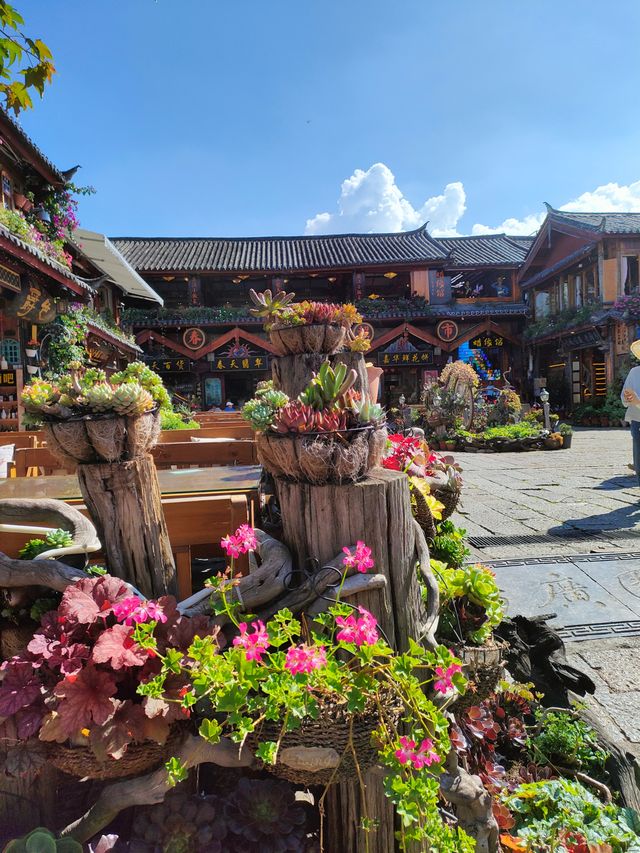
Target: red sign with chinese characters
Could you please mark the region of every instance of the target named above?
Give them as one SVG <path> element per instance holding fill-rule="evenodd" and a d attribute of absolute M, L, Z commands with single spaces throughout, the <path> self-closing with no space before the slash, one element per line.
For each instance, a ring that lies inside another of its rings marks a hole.
<path fill-rule="evenodd" d="M 453 342 L 458 336 L 459 331 L 457 324 L 451 320 L 441 320 L 436 327 L 436 334 L 439 339 L 446 342 Z"/>
<path fill-rule="evenodd" d="M 197 350 L 204 346 L 206 338 L 204 331 L 199 328 L 187 328 L 183 334 L 183 342 L 186 347 L 193 350 Z"/>

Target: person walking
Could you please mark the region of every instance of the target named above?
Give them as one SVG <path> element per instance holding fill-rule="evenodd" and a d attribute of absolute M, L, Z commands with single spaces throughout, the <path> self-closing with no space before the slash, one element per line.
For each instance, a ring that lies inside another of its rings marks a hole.
<path fill-rule="evenodd" d="M 640 365 L 633 366 L 627 376 L 621 392 L 621 400 L 626 409 L 625 420 L 630 423 L 633 452 L 633 466 L 640 486 Z M 630 347 L 631 352 L 640 362 L 640 339 L 633 342 Z"/>

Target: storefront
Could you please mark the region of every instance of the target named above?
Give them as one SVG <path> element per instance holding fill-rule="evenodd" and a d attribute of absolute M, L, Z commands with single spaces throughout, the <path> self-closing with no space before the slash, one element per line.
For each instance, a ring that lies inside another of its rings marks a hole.
<path fill-rule="evenodd" d="M 203 408 L 222 407 L 229 401 L 238 409 L 253 396 L 257 382 L 271 378 L 269 353 L 246 352 L 231 356 L 212 353 L 209 359 L 209 372 L 201 377 L 202 389 Z"/>

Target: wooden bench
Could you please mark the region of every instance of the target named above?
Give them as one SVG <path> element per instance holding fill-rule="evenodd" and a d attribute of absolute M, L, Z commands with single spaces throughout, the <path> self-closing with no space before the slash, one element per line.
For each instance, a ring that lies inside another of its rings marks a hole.
<path fill-rule="evenodd" d="M 72 467 L 65 467 L 51 452 L 47 447 L 36 447 L 34 448 L 20 448 L 15 450 L 15 472 L 17 477 L 38 476 L 41 474 L 47 475 L 57 473 L 73 473 Z"/>
<path fill-rule="evenodd" d="M 16 431 L 14 432 L 4 432 L 0 433 L 0 445 L 3 446 L 13 444 L 16 449 L 21 448 L 31 448 L 37 446 L 37 440 L 35 434 Z"/>
<path fill-rule="evenodd" d="M 177 430 L 162 430 L 159 437 L 159 443 L 173 443 L 177 442 L 190 441 L 192 437 L 197 439 L 212 438 L 218 438 L 241 439 L 252 440 L 254 436 L 253 430 L 250 425 L 243 421 L 242 423 L 237 423 L 218 425 L 208 425 L 204 426 L 199 429 Z"/>
<path fill-rule="evenodd" d="M 257 458 L 255 441 L 238 440 L 225 442 L 175 442 L 158 444 L 152 451 L 157 469 L 199 467 L 211 467 L 219 465 L 249 465 L 256 464 Z"/>

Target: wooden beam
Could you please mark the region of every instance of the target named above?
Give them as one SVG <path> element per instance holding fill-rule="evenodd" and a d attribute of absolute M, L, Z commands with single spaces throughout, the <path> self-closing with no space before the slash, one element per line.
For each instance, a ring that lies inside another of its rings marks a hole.
<path fill-rule="evenodd" d="M 192 350 L 177 342 L 151 329 L 145 329 L 136 336 L 136 342 L 140 345 L 152 339 L 160 342 L 165 346 L 192 360 L 198 360 L 236 337 L 240 338 L 275 355 L 276 350 L 269 341 L 238 327 L 234 327 L 197 350 Z"/>

